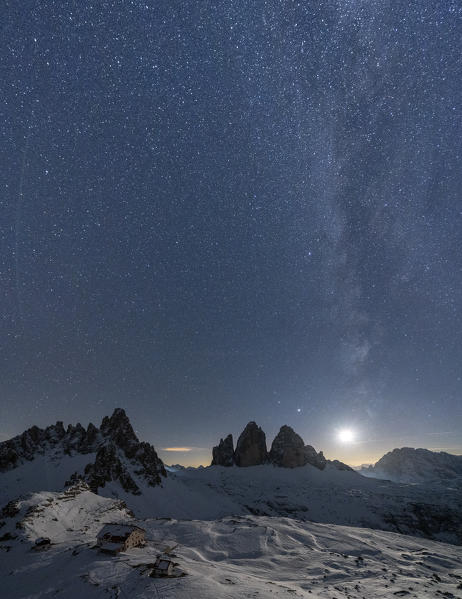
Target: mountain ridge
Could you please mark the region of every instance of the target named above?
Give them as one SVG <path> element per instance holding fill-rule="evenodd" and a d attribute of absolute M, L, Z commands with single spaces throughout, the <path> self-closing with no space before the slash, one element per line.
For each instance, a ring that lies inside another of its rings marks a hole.
<path fill-rule="evenodd" d="M 228 516 L 249 514 L 272 517 L 284 517 L 328 523 L 361 526 L 413 534 L 455 543 L 462 543 L 461 526 L 462 503 L 456 490 L 422 485 L 405 485 L 363 477 L 339 462 L 326 460 L 289 427 L 282 426 L 268 453 L 264 433 L 253 421 L 244 430 L 246 440 L 238 445 L 242 455 L 242 464 L 219 465 L 203 468 L 171 469 L 168 473 L 153 446 L 138 439 L 124 410 L 116 409 L 112 415 L 103 419 L 99 428 L 90 423 L 86 429 L 79 424 L 65 427 L 60 422 L 44 429 L 34 427 L 0 445 L 0 505 L 35 492 L 62 492 L 65 487 L 85 482 L 92 493 L 122 499 L 139 515 L 150 517 L 209 520 Z M 235 455 L 231 437 L 224 440 L 228 458 Z"/>
<path fill-rule="evenodd" d="M 302 467 L 308 464 L 313 466 L 323 471 L 328 464 L 339 470 L 355 471 L 351 467 L 338 460 L 327 460 L 322 451 L 317 452 L 312 445 L 305 445 L 304 440 L 289 425 L 283 425 L 274 439 L 269 452 L 266 443 L 266 436 L 264 432 L 254 421 L 250 421 L 239 436 L 235 450 L 232 435 L 228 434 L 225 438 L 221 438 L 217 446 L 212 448 L 212 466 L 222 466 L 229 467 L 233 466 L 246 467 L 267 464 L 272 464 L 279 467 L 290 468 Z"/>
<path fill-rule="evenodd" d="M 135 481 L 132 472 L 144 479 L 149 486 L 161 484 L 161 477 L 167 476 L 163 462 L 158 456 L 153 446 L 138 439 L 124 410 L 117 407 L 110 417 L 105 416 L 99 429 L 91 421 L 86 430 L 79 422 L 75 425 L 69 424 L 66 430 L 61 421 L 44 429 L 34 426 L 9 440 L 0 443 L 0 472 L 7 472 L 35 459 L 39 456 L 52 455 L 56 460 L 65 456 L 86 455 L 95 458 L 86 464 L 83 472 L 74 472 L 64 484 L 72 484 L 79 480 L 85 480 L 92 490 L 96 491 L 110 481 L 118 481 L 123 489 L 135 494 L 141 493 L 139 486 Z"/>
<path fill-rule="evenodd" d="M 412 483 L 435 482 L 462 479 L 462 456 L 441 452 L 435 452 L 428 449 L 421 448 L 401 447 L 388 452 L 373 465 L 357 470 L 361 475 L 378 478 L 386 478 L 398 483 Z"/>

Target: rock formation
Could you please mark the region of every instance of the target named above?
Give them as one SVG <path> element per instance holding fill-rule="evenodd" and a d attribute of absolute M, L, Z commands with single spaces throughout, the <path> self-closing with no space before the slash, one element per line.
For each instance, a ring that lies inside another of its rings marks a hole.
<path fill-rule="evenodd" d="M 327 461 L 323 454 L 322 450 L 318 453 L 311 445 L 306 445 L 304 448 L 305 464 L 309 464 L 321 470 L 325 468 Z"/>
<path fill-rule="evenodd" d="M 263 464 L 267 461 L 266 437 L 264 431 L 253 421 L 247 424 L 244 430 L 239 437 L 234 455 L 234 460 L 237 466 L 245 467 Z"/>
<path fill-rule="evenodd" d="M 278 434 L 273 441 L 269 455 L 270 462 L 278 466 L 293 468 L 302 466 L 309 464 L 319 469 L 323 470 L 327 463 L 322 451 L 318 453 L 311 445 L 305 445 L 303 439 L 290 427 L 284 424 L 281 428 Z"/>
<path fill-rule="evenodd" d="M 83 478 L 76 475 L 72 476 L 74 480 L 78 479 L 85 480 L 88 484 L 91 490 L 96 493 L 99 488 L 105 486 L 107 482 L 115 481 L 119 481 L 124 490 L 135 495 L 141 494 L 141 491 L 129 473 L 119 457 L 116 445 L 112 443 L 102 446 L 98 451 L 94 463 L 88 464 L 85 468 L 85 472 Z"/>
<path fill-rule="evenodd" d="M 118 481 L 126 491 L 137 494 L 140 490 L 132 475 L 140 476 L 150 487 L 161 483 L 161 476 L 166 476 L 165 467 L 151 444 L 139 441 L 124 410 L 116 409 L 111 416 L 103 419 L 100 429 L 90 423 L 86 430 L 79 422 L 76 426 L 70 425 L 65 429 L 61 421 L 44 429 L 34 426 L 17 436 L 0 444 L 0 472 L 13 469 L 26 461 L 31 461 L 36 457 L 51 451 L 56 455 L 95 454 L 94 461 L 87 464 L 83 473 L 74 473 L 69 482 L 84 480 L 95 490 L 111 481 Z"/>
<path fill-rule="evenodd" d="M 234 465 L 234 449 L 233 438 L 230 433 L 224 440 L 220 439 L 218 446 L 213 447 L 212 454 L 212 465 L 217 465 L 222 466 L 229 467 Z"/>
<path fill-rule="evenodd" d="M 263 464 L 268 462 L 281 467 L 292 468 L 304 466 L 309 464 L 323 471 L 327 465 L 336 469 L 354 471 L 350 467 L 337 460 L 327 460 L 324 456 L 322 451 L 318 452 L 310 445 L 305 445 L 303 439 L 289 426 L 283 425 L 272 443 L 270 452 L 267 454 L 265 433 L 253 422 L 249 422 L 240 436 L 233 455 L 233 442 L 232 435 L 228 435 L 224 440 L 220 438 L 220 443 L 213 448 L 211 465 L 232 466 L 233 464 L 243 467 Z"/>
<path fill-rule="evenodd" d="M 303 439 L 290 427 L 284 424 L 273 441 L 269 455 L 270 462 L 279 466 L 291 468 L 305 465 L 306 461 L 305 456 Z"/>
<path fill-rule="evenodd" d="M 126 450 L 135 444 L 139 442 L 131 424 L 123 409 L 117 408 L 114 411 L 111 417 L 104 417 L 101 424 L 100 430 L 103 436 L 109 438 L 118 446 Z"/>

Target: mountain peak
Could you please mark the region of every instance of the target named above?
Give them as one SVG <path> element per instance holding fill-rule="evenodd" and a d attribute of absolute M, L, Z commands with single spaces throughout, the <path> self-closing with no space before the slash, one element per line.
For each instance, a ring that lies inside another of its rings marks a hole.
<path fill-rule="evenodd" d="M 462 456 L 453 455 L 443 452 L 435 452 L 427 449 L 404 447 L 394 449 L 386 454 L 373 465 L 360 471 L 363 475 L 389 479 L 396 482 L 410 483 L 448 480 L 462 477 Z"/>
<path fill-rule="evenodd" d="M 100 430 L 104 437 L 109 437 L 118 445 L 122 447 L 133 442 L 139 442 L 125 410 L 121 408 L 116 408 L 111 416 L 103 418 Z"/>
<path fill-rule="evenodd" d="M 241 466 L 251 466 L 265 463 L 267 459 L 266 436 L 262 429 L 253 421 L 250 421 L 246 426 L 244 430 L 241 434 L 237 442 L 234 458 L 236 465 Z"/>
<path fill-rule="evenodd" d="M 353 470 L 348 466 L 337 460 L 327 460 L 324 456 L 322 451 L 318 452 L 310 445 L 305 445 L 303 439 L 289 425 L 283 425 L 273 441 L 270 452 L 267 451 L 265 432 L 252 420 L 246 425 L 238 440 L 233 454 L 233 437 L 229 435 L 212 449 L 212 466 L 255 466 L 269 462 L 274 465 L 289 468 L 300 467 L 309 464 L 323 471 L 329 465 L 338 470 Z"/>

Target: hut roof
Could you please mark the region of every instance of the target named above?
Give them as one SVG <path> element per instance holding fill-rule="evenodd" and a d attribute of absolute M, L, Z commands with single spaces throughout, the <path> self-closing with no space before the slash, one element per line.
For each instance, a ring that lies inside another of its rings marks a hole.
<path fill-rule="evenodd" d="M 98 534 L 98 538 L 108 536 L 120 538 L 127 538 L 130 534 L 136 530 L 145 533 L 145 530 L 135 525 L 131 524 L 116 523 L 112 524 L 110 523 L 104 525 L 101 529 Z"/>

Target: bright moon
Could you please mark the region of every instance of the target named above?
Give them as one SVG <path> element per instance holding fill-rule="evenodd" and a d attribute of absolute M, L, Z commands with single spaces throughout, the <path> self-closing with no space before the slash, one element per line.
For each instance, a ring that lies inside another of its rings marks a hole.
<path fill-rule="evenodd" d="M 352 430 L 348 429 L 343 429 L 339 431 L 337 435 L 338 439 L 341 443 L 351 443 L 353 442 L 355 438 L 355 434 Z"/>

